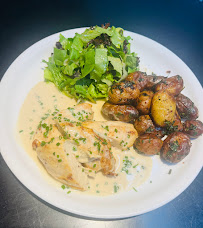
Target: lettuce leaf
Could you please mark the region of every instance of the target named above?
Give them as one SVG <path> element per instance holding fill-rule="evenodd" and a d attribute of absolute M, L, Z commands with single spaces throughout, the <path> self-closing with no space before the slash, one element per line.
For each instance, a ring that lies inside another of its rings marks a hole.
<path fill-rule="evenodd" d="M 63 66 L 64 62 L 67 57 L 67 52 L 66 50 L 62 50 L 55 48 L 54 49 L 53 58 L 56 65 Z"/>
<path fill-rule="evenodd" d="M 121 75 L 122 75 L 123 64 L 122 63 L 120 59 L 121 58 L 119 58 L 108 56 L 108 59 L 109 61 L 112 65 L 115 70 Z"/>
<path fill-rule="evenodd" d="M 96 50 L 92 49 L 86 52 L 84 58 L 85 56 L 84 68 L 80 71 L 82 71 L 82 77 L 84 77 L 88 75 L 94 68 L 95 64 L 95 51 Z"/>
<path fill-rule="evenodd" d="M 94 30 L 88 29 L 84 30 L 86 31 L 82 33 L 80 38 L 84 44 L 86 44 L 93 39 L 94 39 L 99 36 L 103 33 L 108 34 L 106 35 L 112 36 L 113 32 L 109 29 L 105 29 L 97 26 Z"/>
<path fill-rule="evenodd" d="M 126 58 L 126 65 L 128 68 L 128 73 L 131 73 L 136 71 L 138 66 L 138 59 L 136 55 L 134 54 L 136 53 L 132 53 L 132 55 L 127 55 Z"/>
<path fill-rule="evenodd" d="M 95 51 L 95 69 L 94 67 L 95 72 L 99 75 L 101 75 L 105 73 L 108 65 L 107 50 L 106 48 L 97 48 Z"/>
<path fill-rule="evenodd" d="M 63 48 L 63 49 L 68 50 L 70 50 L 73 40 L 73 38 L 70 38 L 66 39 L 61 33 L 59 37 L 59 42 L 60 42 Z"/>
<path fill-rule="evenodd" d="M 49 57 L 48 61 L 43 61 L 47 65 L 44 70 L 44 80 L 52 82 L 58 87 L 58 89 L 68 96 L 75 98 L 78 100 L 89 100 L 93 102 L 97 99 L 99 99 L 107 97 L 110 86 L 114 83 L 124 79 L 128 73 L 133 72 L 137 70 L 139 61 L 135 53 L 130 53 L 130 45 L 129 40 L 132 38 L 123 36 L 123 28 L 109 27 L 107 29 L 97 26 L 93 27 L 95 28 L 87 29 L 81 34 L 76 33 L 73 38 L 67 38 L 60 34 L 59 38 L 59 42 L 53 50 L 53 54 Z"/>

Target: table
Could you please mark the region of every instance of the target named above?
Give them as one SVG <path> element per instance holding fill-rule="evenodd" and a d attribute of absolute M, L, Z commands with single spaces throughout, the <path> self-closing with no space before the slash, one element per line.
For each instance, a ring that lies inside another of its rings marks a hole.
<path fill-rule="evenodd" d="M 203 52 L 202 48 L 203 32 L 203 4 L 202 0 L 184 1 L 114 1 L 77 1 L 40 1 L 39 0 L 26 2 L 25 4 L 6 2 L 2 9 L 0 17 L 1 35 L 0 39 L 1 43 L 0 56 L 0 77 L 2 77 L 6 70 L 16 57 L 32 44 L 45 37 L 54 33 L 73 28 L 87 26 L 109 22 L 115 26 L 119 26 L 127 30 L 141 34 L 150 38 L 160 43 L 168 48 L 180 57 L 191 69 L 199 80 L 203 85 Z M 38 228 L 45 227 L 66 227 L 70 228 L 75 227 L 104 227 L 108 228 L 137 227 L 203 227 L 203 171 L 201 171 L 197 177 L 189 187 L 180 195 L 175 199 L 166 205 L 149 213 L 131 218 L 126 219 L 109 221 L 89 219 L 66 213 L 46 203 L 34 195 L 19 182 L 11 172 L 0 154 L 0 227 L 4 228 L 15 227 L 34 227 Z"/>

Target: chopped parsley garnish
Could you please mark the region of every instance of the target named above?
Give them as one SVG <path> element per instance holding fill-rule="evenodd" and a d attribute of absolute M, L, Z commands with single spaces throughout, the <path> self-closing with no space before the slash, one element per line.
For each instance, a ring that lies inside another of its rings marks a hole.
<path fill-rule="evenodd" d="M 79 143 L 78 139 L 74 139 L 76 138 L 73 139 L 76 144 L 79 145 Z"/>
<path fill-rule="evenodd" d="M 103 127 L 105 126 L 101 125 L 102 127 L 103 128 L 108 131 L 109 131 L 109 127 L 107 126 Z"/>
<path fill-rule="evenodd" d="M 125 174 L 129 174 L 129 170 L 128 169 L 132 167 L 132 163 L 128 158 L 128 156 L 125 156 L 125 159 L 123 161 L 123 166 L 121 170 L 121 171 L 127 173 Z"/>
<path fill-rule="evenodd" d="M 78 139 L 81 141 L 83 141 L 83 143 L 86 143 L 86 138 L 82 138 L 82 137 Z"/>
<path fill-rule="evenodd" d="M 77 151 L 77 148 L 75 147 L 72 148 L 73 151 Z"/>
<path fill-rule="evenodd" d="M 169 144 L 169 146 L 173 152 L 174 150 L 176 153 L 179 147 L 179 144 L 177 140 Z"/>
<path fill-rule="evenodd" d="M 94 145 L 95 147 L 96 145 L 99 152 L 101 148 L 101 144 L 100 143 L 95 141 L 93 145 Z"/>
<path fill-rule="evenodd" d="M 133 190 L 137 192 L 137 191 L 133 186 Z"/>
<path fill-rule="evenodd" d="M 114 185 L 114 193 L 117 193 L 118 189 L 119 191 L 119 187 L 116 182 Z"/>
<path fill-rule="evenodd" d="M 135 168 L 139 165 L 137 164 L 132 167 Z"/>
<path fill-rule="evenodd" d="M 64 190 L 66 187 L 67 186 L 63 185 L 60 187 Z"/>
<path fill-rule="evenodd" d="M 172 173 L 172 169 L 170 169 L 168 173 L 170 175 Z"/>
<path fill-rule="evenodd" d="M 41 144 L 41 146 L 45 146 L 46 142 L 44 141 L 42 141 Z"/>

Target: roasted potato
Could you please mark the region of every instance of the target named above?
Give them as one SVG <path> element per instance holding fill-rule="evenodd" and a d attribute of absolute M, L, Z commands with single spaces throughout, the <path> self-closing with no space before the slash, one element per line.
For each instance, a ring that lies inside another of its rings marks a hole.
<path fill-rule="evenodd" d="M 154 155 L 160 152 L 160 151 L 162 147 L 163 142 L 160 138 L 155 135 L 151 133 L 146 133 L 138 137 L 135 141 L 134 146 L 138 151 L 139 152 L 149 155 Z"/>
<path fill-rule="evenodd" d="M 155 90 L 156 92 L 162 90 L 164 90 L 168 92 L 172 95 L 175 96 L 179 94 L 183 89 L 183 80 L 181 76 L 177 75 L 172 77 L 171 77 L 163 80 L 155 86 Z"/>
<path fill-rule="evenodd" d="M 155 85 L 162 81 L 163 80 L 164 80 L 168 77 L 160 76 L 152 75 L 148 75 L 147 78 L 147 83 L 146 88 L 149 89 L 153 89 Z"/>
<path fill-rule="evenodd" d="M 151 111 L 152 119 L 153 119 L 155 124 L 161 127 L 167 126 L 166 125 L 166 121 L 173 122 L 175 117 L 176 107 L 176 103 L 174 98 L 166 91 L 160 91 L 156 93 L 155 93 L 152 100 Z"/>
<path fill-rule="evenodd" d="M 181 161 L 183 159 L 189 154 L 191 146 L 191 142 L 189 137 L 185 134 L 181 132 L 175 132 L 171 134 L 164 140 L 161 152 L 161 157 L 166 161 L 172 163 L 177 163 Z"/>
<path fill-rule="evenodd" d="M 135 71 L 137 72 L 130 73 L 125 79 L 125 80 L 133 82 L 136 84 L 137 84 L 138 87 L 140 91 L 144 90 L 148 82 L 148 78 L 146 74 L 146 73 L 139 71 Z"/>
<path fill-rule="evenodd" d="M 197 120 L 188 120 L 184 122 L 183 132 L 187 134 L 187 136 L 188 134 L 190 138 L 196 138 L 203 134 L 203 123 L 201 121 Z"/>
<path fill-rule="evenodd" d="M 117 83 L 113 84 L 109 92 L 109 101 L 114 104 L 131 104 L 135 103 L 136 99 L 139 96 L 140 92 L 140 91 L 138 87 L 134 82 L 130 81 L 124 81 Z"/>
<path fill-rule="evenodd" d="M 140 114 L 141 114 L 145 115 L 150 113 L 150 110 L 152 98 L 154 94 L 152 91 L 147 91 L 145 90 L 141 92 L 136 102 L 136 107 Z"/>
<path fill-rule="evenodd" d="M 179 94 L 176 98 L 176 104 L 178 112 L 181 118 L 188 120 L 190 120 L 197 119 L 199 114 L 198 111 L 197 107 L 194 104 L 189 98 L 182 94 Z"/>
<path fill-rule="evenodd" d="M 139 118 L 135 120 L 134 126 L 138 133 L 138 135 L 141 135 L 145 133 L 149 133 L 154 131 L 155 129 L 155 127 L 149 115 L 141 115 L 143 116 L 139 116 Z"/>
<path fill-rule="evenodd" d="M 165 129 L 166 134 L 168 134 L 168 135 L 176 131 L 182 131 L 183 129 L 183 125 L 181 121 L 181 119 L 176 109 L 175 117 L 173 122 L 166 121 L 165 124 L 166 124 Z"/>
<path fill-rule="evenodd" d="M 115 105 L 108 102 L 105 102 L 101 110 L 103 114 L 111 120 L 121 121 L 126 122 L 133 123 L 135 120 L 139 115 L 139 114 L 138 110 L 134 107 L 130 105 Z"/>

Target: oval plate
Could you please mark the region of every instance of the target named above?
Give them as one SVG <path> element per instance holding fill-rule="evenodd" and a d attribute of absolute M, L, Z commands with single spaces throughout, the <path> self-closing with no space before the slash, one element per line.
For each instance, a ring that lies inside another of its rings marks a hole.
<path fill-rule="evenodd" d="M 188 187 L 198 174 L 202 167 L 203 155 L 202 151 L 203 145 L 203 141 L 201 137 L 194 141 L 190 153 L 183 161 L 176 165 L 167 165 L 162 162 L 158 156 L 152 157 L 153 161 L 153 167 L 151 176 L 149 180 L 135 191 L 131 191 L 104 197 L 84 195 L 74 192 L 68 195 L 61 189 L 54 187 L 45 181 L 38 168 L 34 162 L 17 142 L 15 136 L 15 129 L 19 111 L 24 100 L 29 91 L 35 84 L 43 79 L 43 66 L 42 59 L 47 60 L 53 50 L 55 43 L 59 38 L 59 32 L 38 42 L 33 45 L 25 51 L 14 61 L 5 74 L 0 85 L 0 107 L 4 109 L 0 113 L 0 138 L 1 152 L 4 159 L 10 169 L 17 178 L 32 192 L 45 201 L 63 210 L 76 214 L 88 217 L 107 219 L 123 218 L 138 215 L 155 209 L 165 204 L 175 198 Z M 159 75 L 167 75 L 166 71 L 170 70 L 172 75 L 180 74 L 183 77 L 185 84 L 184 94 L 190 97 L 195 103 L 199 109 L 200 115 L 199 119 L 203 120 L 202 116 L 203 110 L 202 96 L 203 98 L 202 88 L 196 77 L 183 61 L 165 47 L 150 39 L 140 35 L 131 32 L 125 31 L 125 36 L 131 36 L 131 50 L 138 54 L 140 58 L 140 67 L 142 71 L 150 70 Z M 82 33 L 86 28 L 80 28 L 61 32 L 65 37 L 73 37 L 76 33 Z M 171 176 L 167 173 L 172 169 Z"/>

